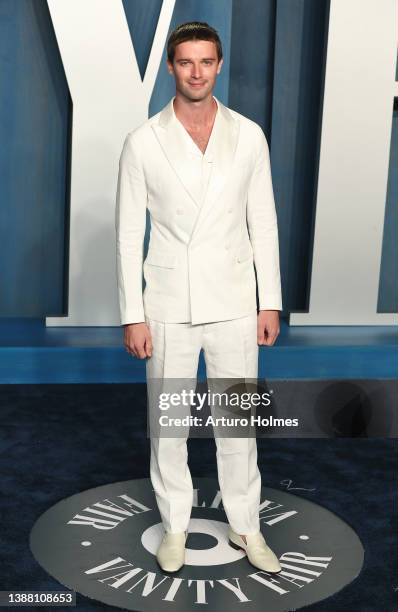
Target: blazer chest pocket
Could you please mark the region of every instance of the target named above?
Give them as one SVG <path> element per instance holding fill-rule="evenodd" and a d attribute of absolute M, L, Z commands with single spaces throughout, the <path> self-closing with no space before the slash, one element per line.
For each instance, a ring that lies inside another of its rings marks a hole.
<path fill-rule="evenodd" d="M 253 251 L 251 247 L 252 246 L 247 245 L 247 246 L 242 247 L 238 250 L 237 257 L 237 263 L 241 263 L 248 260 L 253 260 Z"/>
<path fill-rule="evenodd" d="M 167 252 L 150 249 L 144 262 L 147 264 L 164 268 L 176 268 L 176 259 L 177 259 L 175 254 L 171 254 Z"/>

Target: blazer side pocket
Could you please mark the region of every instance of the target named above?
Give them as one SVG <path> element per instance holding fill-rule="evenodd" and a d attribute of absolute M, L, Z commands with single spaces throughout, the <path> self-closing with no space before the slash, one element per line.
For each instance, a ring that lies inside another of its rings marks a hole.
<path fill-rule="evenodd" d="M 177 258 L 175 254 L 171 254 L 167 252 L 150 249 L 148 253 L 144 263 L 154 266 L 157 266 L 165 268 L 175 268 L 176 264 Z"/>

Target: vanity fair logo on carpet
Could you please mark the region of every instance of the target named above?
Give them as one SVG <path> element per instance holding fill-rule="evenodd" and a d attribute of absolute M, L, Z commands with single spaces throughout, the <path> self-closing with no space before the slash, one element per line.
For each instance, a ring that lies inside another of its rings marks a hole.
<path fill-rule="evenodd" d="M 95 600 L 130 610 L 191 610 L 206 604 L 206 610 L 219 610 L 221 604 L 232 610 L 265 610 L 278 611 L 296 609 L 323 599 L 338 591 L 358 576 L 363 563 L 364 552 L 361 542 L 351 527 L 327 509 L 296 495 L 270 488 L 261 488 L 260 525 L 267 542 L 279 557 L 283 572 L 273 575 L 257 569 L 248 562 L 246 555 L 230 546 L 227 537 L 228 523 L 217 482 L 213 479 L 197 478 L 193 481 L 195 493 L 186 548 L 186 564 L 176 573 L 164 573 L 156 561 L 156 552 L 164 532 L 150 480 L 144 479 L 114 483 L 79 493 L 58 503 L 43 514 L 34 525 L 30 537 L 30 547 L 38 563 L 63 585 Z"/>

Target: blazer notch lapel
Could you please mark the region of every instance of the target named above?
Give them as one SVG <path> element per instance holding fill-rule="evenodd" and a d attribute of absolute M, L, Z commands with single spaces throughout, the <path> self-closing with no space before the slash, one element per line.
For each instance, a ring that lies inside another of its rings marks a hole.
<path fill-rule="evenodd" d="M 190 163 L 190 158 L 186 154 L 186 143 L 180 129 L 184 126 L 179 126 L 172 107 L 174 96 L 169 103 L 163 108 L 160 114 L 158 123 L 152 124 L 152 128 L 163 151 L 178 179 L 196 207 L 200 209 L 200 202 L 193 188 L 192 175 L 193 169 Z"/>
<path fill-rule="evenodd" d="M 204 195 L 201 208 L 191 235 L 191 239 L 205 217 L 207 213 L 216 203 L 220 198 L 222 192 L 231 174 L 239 136 L 239 122 L 233 117 L 228 108 L 218 102 L 220 115 L 218 123 L 209 157 L 211 161 L 212 166 L 206 192 Z"/>
<path fill-rule="evenodd" d="M 152 124 L 152 128 L 159 143 L 170 165 L 187 193 L 198 210 L 198 214 L 193 228 L 192 235 L 200 223 L 209 207 L 218 199 L 228 179 L 232 168 L 239 135 L 239 122 L 232 115 L 228 108 L 216 98 L 218 109 L 212 133 L 209 142 L 210 150 L 205 153 L 207 160 L 211 167 L 206 190 L 201 201 L 197 196 L 191 182 L 192 172 L 189 156 L 186 155 L 186 143 L 181 132 L 182 125 L 178 125 L 172 106 L 175 95 L 160 113 L 158 122 Z"/>

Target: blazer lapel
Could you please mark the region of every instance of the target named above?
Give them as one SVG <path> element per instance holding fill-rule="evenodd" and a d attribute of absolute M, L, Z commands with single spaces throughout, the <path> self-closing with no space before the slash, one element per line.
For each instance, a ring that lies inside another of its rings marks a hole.
<path fill-rule="evenodd" d="M 182 125 L 178 125 L 178 120 L 174 113 L 173 104 L 174 96 L 160 113 L 159 119 L 158 123 L 153 123 L 152 128 L 173 170 L 195 205 L 199 208 L 200 204 L 193 188 L 193 178 L 194 166 L 190 162 L 190 158 L 186 154 L 186 143 L 181 128 L 185 129 Z"/>
<path fill-rule="evenodd" d="M 211 163 L 211 170 L 206 192 L 203 198 L 203 202 L 195 222 L 191 235 L 191 241 L 194 234 L 209 210 L 216 204 L 231 173 L 239 135 L 239 123 L 230 112 L 229 109 L 216 99 L 218 106 L 218 121 L 213 127 L 212 139 L 209 143 L 210 149 L 205 151 L 208 156 L 208 162 Z"/>
<path fill-rule="evenodd" d="M 239 123 L 225 106 L 214 96 L 218 109 L 209 142 L 205 154 L 205 160 L 211 165 L 210 174 L 207 186 L 207 190 L 201 203 L 197 198 L 192 186 L 192 177 L 193 167 L 188 156 L 186 156 L 186 144 L 181 128 L 185 129 L 182 125 L 178 126 L 173 107 L 174 96 L 160 113 L 158 123 L 152 124 L 152 128 L 169 162 L 191 199 L 198 209 L 198 213 L 193 230 L 194 232 L 206 212 L 206 211 L 218 197 L 227 179 L 231 169 L 238 139 Z"/>

